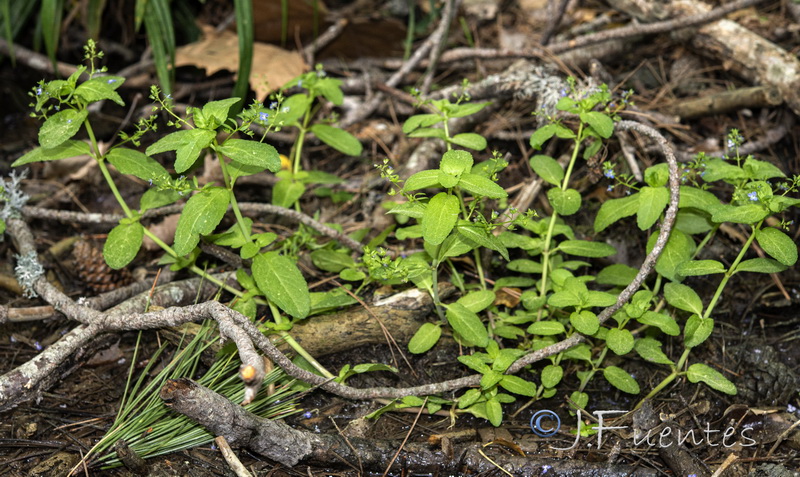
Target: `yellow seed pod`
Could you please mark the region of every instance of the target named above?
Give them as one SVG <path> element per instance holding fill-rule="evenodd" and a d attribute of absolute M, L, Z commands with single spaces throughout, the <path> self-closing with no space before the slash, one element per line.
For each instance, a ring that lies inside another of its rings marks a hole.
<path fill-rule="evenodd" d="M 251 365 L 243 365 L 240 369 L 240 376 L 243 381 L 247 383 L 253 380 L 256 376 L 256 369 Z"/>
<path fill-rule="evenodd" d="M 281 169 L 286 170 L 291 170 L 292 166 L 292 164 L 290 160 L 286 155 L 280 154 L 281 168 Z"/>

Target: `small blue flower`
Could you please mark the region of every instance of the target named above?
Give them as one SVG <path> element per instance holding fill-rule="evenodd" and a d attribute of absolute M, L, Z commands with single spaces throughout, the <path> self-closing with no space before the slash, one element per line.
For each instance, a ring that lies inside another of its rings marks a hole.
<path fill-rule="evenodd" d="M 753 191 L 747 194 L 747 195 L 750 201 L 758 201 L 758 196 L 756 191 Z"/>
<path fill-rule="evenodd" d="M 151 179 L 153 178 L 149 179 L 149 184 L 152 188 L 153 184 L 153 179 Z"/>
<path fill-rule="evenodd" d="M 323 70 L 318 70 L 316 73 L 318 77 L 324 77 L 328 74 Z"/>
<path fill-rule="evenodd" d="M 302 415 L 304 419 L 310 419 L 313 415 L 311 411 L 305 411 Z"/>
<path fill-rule="evenodd" d="M 263 122 L 265 122 L 268 120 L 269 116 L 269 114 L 265 112 L 260 112 L 259 115 L 259 120 Z"/>
<path fill-rule="evenodd" d="M 609 185 L 607 188 L 607 192 L 608 190 L 609 192 L 614 190 L 614 186 L 613 185 Z"/>
<path fill-rule="evenodd" d="M 282 112 L 287 113 L 291 110 L 290 109 L 289 107 L 283 107 L 282 110 Z"/>
<path fill-rule="evenodd" d="M 39 96 L 43 93 L 43 91 L 42 87 L 37 87 L 36 90 L 36 95 Z"/>
<path fill-rule="evenodd" d="M 273 109 L 273 110 L 277 108 L 277 102 L 274 101 L 270 103 L 269 108 L 269 109 Z"/>
<path fill-rule="evenodd" d="M 60 107 L 59 105 L 55 105 L 54 108 L 56 111 L 60 111 Z"/>
<path fill-rule="evenodd" d="M 172 100 L 173 99 L 171 93 L 165 95 L 165 99 L 170 100 Z"/>
<path fill-rule="evenodd" d="M 615 174 L 613 170 L 609 169 L 606 169 L 604 172 L 604 176 L 609 179 L 613 179 L 615 178 Z"/>
<path fill-rule="evenodd" d="M 733 140 L 729 139 L 727 141 L 727 148 L 729 149 L 733 149 L 736 145 Z"/>
<path fill-rule="evenodd" d="M 67 124 L 71 124 L 72 123 L 72 119 L 68 119 L 67 122 Z"/>
<path fill-rule="evenodd" d="M 109 84 L 114 84 L 117 80 L 112 78 L 110 79 L 108 79 L 107 82 Z"/>
<path fill-rule="evenodd" d="M 564 88 L 562 88 L 559 93 L 560 97 L 566 97 L 567 95 L 568 94 L 566 89 Z"/>
<path fill-rule="evenodd" d="M 35 341 L 33 345 L 36 350 L 38 351 L 42 351 L 44 347 L 43 347 L 39 341 Z"/>

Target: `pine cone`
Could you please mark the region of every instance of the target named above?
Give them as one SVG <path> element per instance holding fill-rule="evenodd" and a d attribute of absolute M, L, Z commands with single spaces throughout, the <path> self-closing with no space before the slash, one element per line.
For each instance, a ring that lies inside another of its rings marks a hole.
<path fill-rule="evenodd" d="M 73 246 L 73 256 L 77 275 L 84 284 L 95 292 L 101 293 L 110 291 L 132 283 L 133 279 L 131 272 L 125 268 L 118 270 L 111 269 L 105 262 L 101 249 L 93 245 L 88 241 L 84 240 L 80 240 Z"/>

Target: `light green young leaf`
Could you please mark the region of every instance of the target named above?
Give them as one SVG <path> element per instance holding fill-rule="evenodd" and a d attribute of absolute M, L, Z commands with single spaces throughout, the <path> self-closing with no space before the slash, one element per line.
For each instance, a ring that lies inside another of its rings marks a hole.
<path fill-rule="evenodd" d="M 726 272 L 725 267 L 721 262 L 714 260 L 692 260 L 683 263 L 678 266 L 677 271 L 679 275 L 684 277 L 693 276 L 700 276 Z"/>
<path fill-rule="evenodd" d="M 174 250 L 180 257 L 192 251 L 199 242 L 199 235 L 206 235 L 212 233 L 223 217 L 228 207 L 229 201 L 229 193 L 227 189 L 219 187 L 213 187 L 204 189 L 189 199 L 180 216 L 175 234 Z"/>
<path fill-rule="evenodd" d="M 88 116 L 88 111 L 84 110 L 79 111 L 71 109 L 66 109 L 52 115 L 45 120 L 40 129 L 38 135 L 39 142 L 42 148 L 49 149 L 62 145 L 66 141 L 72 138 L 78 131 Z"/>
<path fill-rule="evenodd" d="M 579 192 L 574 189 L 569 189 L 563 190 L 559 188 L 552 188 L 547 191 L 548 199 L 551 205 L 556 212 L 563 216 L 568 216 L 574 214 L 580 209 L 581 203 L 581 197 Z"/>
<path fill-rule="evenodd" d="M 671 316 L 647 310 L 642 316 L 637 318 L 637 321 L 643 324 L 656 327 L 666 334 L 673 336 L 678 336 L 680 333 L 680 329 L 676 321 Z"/>
<path fill-rule="evenodd" d="M 574 409 L 583 409 L 587 406 L 589 401 L 589 397 L 587 393 L 577 391 L 573 391 L 570 396 L 570 400 L 573 403 L 570 403 L 570 407 Z"/>
<path fill-rule="evenodd" d="M 441 244 L 454 228 L 458 218 L 459 210 L 459 201 L 456 196 L 441 192 L 432 198 L 428 204 L 422 219 L 422 233 L 425 240 L 433 245 L 437 245 Z"/>
<path fill-rule="evenodd" d="M 782 264 L 788 267 L 792 266 L 797 262 L 798 256 L 798 246 L 790 237 L 780 230 L 770 227 L 759 229 L 756 233 L 756 239 L 765 252 Z"/>
<path fill-rule="evenodd" d="M 363 148 L 359 140 L 354 136 L 345 130 L 325 124 L 318 123 L 311 126 L 310 131 L 314 133 L 318 138 L 326 144 L 332 147 L 341 153 L 352 156 L 360 156 L 362 152 Z"/>
<path fill-rule="evenodd" d="M 196 161 L 204 148 L 208 147 L 216 136 L 215 131 L 203 129 L 193 129 L 189 130 L 180 130 L 169 134 L 147 148 L 146 154 L 150 156 L 171 150 L 176 150 L 175 172 L 182 173 L 189 169 Z"/>
<path fill-rule="evenodd" d="M 637 212 L 637 224 L 640 230 L 646 230 L 652 226 L 658 219 L 668 204 L 669 198 L 669 193 L 667 189 L 663 187 L 653 187 L 645 186 L 640 189 L 639 208 Z"/>
<path fill-rule="evenodd" d="M 439 341 L 441 334 L 441 326 L 431 323 L 424 323 L 416 332 L 409 342 L 408 347 L 409 351 L 414 354 L 420 354 L 429 350 Z"/>
<path fill-rule="evenodd" d="M 467 151 L 459 150 L 451 150 L 444 153 L 440 162 L 439 169 L 443 172 L 458 177 L 463 173 L 468 171 L 472 168 L 474 161 L 472 154 Z"/>
<path fill-rule="evenodd" d="M 644 359 L 651 362 L 659 364 L 674 365 L 673 361 L 668 358 L 661 348 L 662 344 L 653 338 L 645 337 L 636 341 L 635 348 L 636 352 Z"/>
<path fill-rule="evenodd" d="M 487 346 L 489 339 L 487 330 L 485 326 L 477 315 L 459 303 L 453 303 L 448 305 L 444 305 L 446 309 L 446 315 L 448 322 L 451 326 L 461 337 L 468 345 L 473 346 L 483 347 Z"/>
<path fill-rule="evenodd" d="M 787 267 L 773 259 L 765 258 L 755 258 L 740 262 L 736 268 L 736 272 L 745 272 L 768 273 L 779 273 L 787 269 Z"/>
<path fill-rule="evenodd" d="M 636 380 L 632 377 L 624 370 L 615 366 L 608 366 L 603 371 L 603 376 L 608 382 L 618 389 L 629 394 L 640 394 L 640 388 Z"/>
<path fill-rule="evenodd" d="M 561 165 L 556 160 L 549 156 L 543 155 L 535 155 L 530 160 L 530 164 L 535 173 L 541 177 L 545 181 L 553 185 L 560 187 L 564 177 L 564 171 Z"/>
<path fill-rule="evenodd" d="M 668 164 L 664 163 L 659 163 L 646 169 L 644 175 L 645 182 L 651 187 L 656 188 L 665 186 L 667 184 L 669 176 Z"/>
<path fill-rule="evenodd" d="M 695 383 L 702 381 L 712 388 L 729 395 L 736 395 L 737 391 L 736 386 L 716 370 L 702 363 L 694 363 L 687 370 L 687 378 L 690 382 Z"/>
<path fill-rule="evenodd" d="M 542 370 L 541 375 L 541 382 L 544 387 L 549 388 L 553 388 L 558 385 L 561 381 L 563 377 L 563 369 L 560 365 L 549 364 Z"/>
<path fill-rule="evenodd" d="M 534 397 L 536 394 L 536 385 L 519 377 L 511 375 L 503 375 L 499 383 L 501 387 L 510 392 L 516 394 L 530 397 Z"/>
<path fill-rule="evenodd" d="M 581 121 L 587 123 L 604 139 L 610 138 L 613 133 L 614 128 L 614 124 L 612 119 L 604 113 L 596 111 L 590 111 L 588 112 L 581 112 L 580 115 Z"/>
<path fill-rule="evenodd" d="M 103 248 L 103 253 L 105 260 L 109 267 L 116 270 L 123 268 L 131 262 L 136 256 L 141 246 L 143 238 L 144 228 L 139 222 L 134 222 L 116 225 L 109 233 Z"/>
<path fill-rule="evenodd" d="M 461 355 L 457 357 L 457 360 L 466 366 L 475 371 L 482 374 L 485 374 L 491 371 L 491 370 L 484 359 L 481 359 L 480 355 L 487 356 L 483 353 L 477 353 L 472 355 Z"/>
<path fill-rule="evenodd" d="M 439 185 L 438 178 L 440 170 L 424 170 L 411 175 L 406 181 L 403 188 L 406 191 L 411 191 L 428 188 Z"/>
<path fill-rule="evenodd" d="M 480 175 L 469 173 L 463 173 L 458 184 L 459 187 L 469 192 L 474 196 L 479 196 L 496 199 L 507 197 L 507 192 L 496 183 L 487 178 Z"/>
<path fill-rule="evenodd" d="M 273 188 L 272 195 L 272 204 L 286 208 L 290 207 L 301 198 L 307 188 L 303 183 L 289 179 L 282 179 L 277 182 Z"/>
<path fill-rule="evenodd" d="M 88 80 L 79 85 L 75 90 L 74 94 L 86 104 L 107 99 L 112 101 L 123 107 L 126 104 L 115 90 L 125 81 L 125 78 L 117 76 L 103 76 L 101 77 L 95 77 Z"/>
<path fill-rule="evenodd" d="M 460 220 L 456 228 L 457 233 L 469 241 L 500 253 L 503 258 L 508 261 L 509 257 L 507 249 L 500 239 L 496 237 L 492 234 L 479 226 L 470 223 L 466 221 Z"/>
<path fill-rule="evenodd" d="M 458 299 L 457 302 L 465 307 L 472 312 L 477 313 L 489 307 L 495 301 L 495 292 L 490 290 L 476 290 L 478 291 L 473 291 Z"/>
<path fill-rule="evenodd" d="M 481 135 L 474 133 L 460 133 L 452 137 L 449 142 L 456 145 L 480 151 L 486 149 L 487 145 L 486 139 Z"/>
<path fill-rule="evenodd" d="M 292 125 L 300 119 L 306 112 L 310 106 L 311 100 L 307 94 L 303 93 L 299 93 L 293 95 L 288 98 L 281 104 L 281 108 L 276 115 L 275 121 L 281 122 L 285 125 Z"/>
<path fill-rule="evenodd" d="M 233 160 L 246 165 L 256 166 L 274 173 L 279 171 L 281 167 L 280 157 L 276 149 L 271 145 L 251 140 L 235 139 L 228 139 L 223 145 L 218 148 L 219 152 Z"/>
<path fill-rule="evenodd" d="M 451 189 L 457 185 L 460 178 L 452 174 L 447 173 L 439 169 L 438 174 L 438 181 L 442 187 L 447 189 Z"/>
<path fill-rule="evenodd" d="M 319 79 L 316 84 L 316 91 L 332 103 L 337 106 L 342 104 L 344 99 L 344 95 L 341 89 L 342 81 L 336 78 L 327 77 Z"/>
<path fill-rule="evenodd" d="M 342 280 L 349 281 L 362 281 L 366 278 L 366 274 L 359 270 L 352 268 L 348 268 L 341 271 L 339 275 Z"/>
<path fill-rule="evenodd" d="M 713 331 L 714 325 L 714 320 L 710 318 L 702 318 L 698 315 L 692 315 L 687 321 L 684 328 L 684 346 L 687 348 L 692 348 L 704 343 Z"/>
<path fill-rule="evenodd" d="M 617 253 L 615 247 L 603 242 L 596 242 L 581 240 L 565 240 L 558 245 L 557 249 L 564 253 L 577 256 L 588 257 L 605 257 L 613 255 Z"/>
<path fill-rule="evenodd" d="M 556 321 L 540 321 L 531 324 L 526 331 L 531 334 L 543 336 L 548 336 L 561 334 L 565 333 L 565 328 L 560 322 Z"/>
<path fill-rule="evenodd" d="M 204 126 L 210 129 L 215 129 L 224 123 L 227 119 L 230 108 L 236 103 L 240 102 L 240 98 L 234 98 L 212 101 L 205 104 L 202 109 L 202 115 L 211 123 Z"/>
<path fill-rule="evenodd" d="M 146 181 L 158 178 L 169 177 L 169 174 L 165 168 L 155 160 L 141 152 L 131 149 L 122 147 L 118 147 L 111 150 L 106 156 L 107 159 L 121 174 L 132 175 Z"/>
<path fill-rule="evenodd" d="M 664 297 L 669 304 L 676 308 L 693 313 L 701 316 L 703 312 L 703 306 L 702 301 L 697 293 L 689 287 L 685 285 L 677 283 L 667 283 L 664 287 Z"/>
<path fill-rule="evenodd" d="M 408 134 L 420 127 L 428 127 L 443 121 L 445 119 L 436 114 L 420 114 L 409 117 L 404 123 L 402 128 L 403 134 Z"/>
<path fill-rule="evenodd" d="M 253 260 L 252 270 L 253 276 L 259 288 L 271 302 L 290 315 L 297 319 L 305 318 L 310 310 L 310 297 L 307 283 L 294 262 L 275 251 L 256 255 Z"/>
<path fill-rule="evenodd" d="M 498 427 L 502 424 L 502 420 L 503 414 L 502 407 L 499 401 L 494 398 L 490 398 L 485 404 L 486 417 L 490 422 L 493 426 Z"/>
<path fill-rule="evenodd" d="M 13 162 L 11 166 L 16 167 L 31 163 L 57 160 L 90 154 L 91 151 L 87 143 L 75 140 L 67 140 L 57 146 L 47 149 L 40 147 L 35 148 Z"/>
<path fill-rule="evenodd" d="M 633 349 L 634 345 L 634 339 L 630 331 L 625 329 L 611 328 L 606 335 L 606 342 L 609 348 L 617 355 L 625 355 Z"/>
<path fill-rule="evenodd" d="M 599 328 L 599 320 L 595 314 L 587 310 L 583 310 L 580 312 L 573 312 L 570 316 L 570 324 L 580 333 L 590 336 L 595 334 Z"/>
<path fill-rule="evenodd" d="M 601 206 L 596 217 L 594 224 L 594 232 L 598 233 L 604 230 L 609 226 L 625 217 L 631 216 L 639 211 L 639 201 L 640 197 L 638 193 L 619 199 L 611 199 L 604 202 Z"/>
<path fill-rule="evenodd" d="M 456 118 L 463 117 L 474 114 L 480 111 L 490 104 L 492 103 L 490 102 L 475 103 L 469 102 L 471 103 L 462 103 L 454 106 L 449 113 L 449 118 Z"/>

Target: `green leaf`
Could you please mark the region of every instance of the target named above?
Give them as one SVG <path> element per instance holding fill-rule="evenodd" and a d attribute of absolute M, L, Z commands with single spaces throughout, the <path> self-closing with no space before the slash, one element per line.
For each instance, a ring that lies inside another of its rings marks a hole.
<path fill-rule="evenodd" d="M 321 141 L 344 154 L 352 156 L 360 156 L 362 152 L 363 148 L 359 140 L 354 136 L 345 130 L 325 124 L 318 123 L 311 126 L 310 131 L 314 133 Z"/>
<path fill-rule="evenodd" d="M 282 207 L 289 208 L 299 200 L 306 190 L 306 186 L 302 183 L 287 178 L 278 181 L 273 188 L 272 203 Z"/>
<path fill-rule="evenodd" d="M 188 200 L 182 212 L 177 225 L 175 236 L 174 250 L 180 256 L 184 256 L 193 250 L 199 242 L 199 235 L 206 235 L 212 233 L 223 217 L 228 207 L 229 201 L 229 193 L 227 189 L 219 187 L 210 187 L 202 190 Z"/>
<path fill-rule="evenodd" d="M 748 157 L 744 160 L 743 168 L 749 178 L 756 180 L 766 180 L 777 177 L 786 177 L 784 173 L 776 166 L 769 162 Z"/>
<path fill-rule="evenodd" d="M 698 315 L 692 315 L 687 321 L 684 328 L 684 346 L 687 348 L 692 348 L 704 343 L 713 331 L 714 325 L 714 320 L 710 318 L 702 318 Z"/>
<path fill-rule="evenodd" d="M 606 343 L 611 350 L 618 355 L 625 355 L 633 349 L 634 345 L 634 338 L 630 331 L 625 329 L 611 328 L 606 335 Z"/>
<path fill-rule="evenodd" d="M 583 307 L 605 307 L 613 305 L 617 300 L 617 296 L 612 294 L 600 291 L 593 291 L 591 290 L 586 293 L 586 297 L 582 304 Z"/>
<path fill-rule="evenodd" d="M 659 188 L 664 186 L 667 184 L 669 177 L 669 168 L 667 163 L 659 163 L 646 169 L 644 175 L 645 182 L 651 187 Z"/>
<path fill-rule="evenodd" d="M 615 366 L 608 366 L 603 371 L 603 376 L 608 382 L 618 389 L 629 394 L 640 394 L 640 388 L 636 380 L 632 377 L 624 370 Z"/>
<path fill-rule="evenodd" d="M 653 338 L 645 337 L 636 341 L 635 348 L 636 352 L 644 359 L 651 362 L 659 364 L 674 365 L 673 361 L 668 358 L 661 348 L 662 344 Z"/>
<path fill-rule="evenodd" d="M 416 332 L 409 342 L 408 347 L 409 351 L 414 354 L 424 353 L 430 349 L 439 341 L 441 334 L 441 326 L 431 323 L 424 323 Z"/>
<path fill-rule="evenodd" d="M 428 127 L 438 123 L 444 121 L 444 118 L 435 114 L 419 114 L 409 117 L 404 123 L 402 128 L 403 134 L 408 134 L 420 127 Z"/>
<path fill-rule="evenodd" d="M 563 216 L 568 216 L 574 214 L 580 209 L 581 203 L 581 197 L 579 192 L 574 189 L 569 189 L 563 190 L 559 188 L 552 188 L 547 191 L 547 196 L 551 205 L 556 212 Z"/>
<path fill-rule="evenodd" d="M 481 376 L 480 385 L 482 389 L 487 390 L 497 385 L 503 378 L 503 374 L 493 370 Z"/>
<path fill-rule="evenodd" d="M 119 224 L 110 231 L 104 244 L 103 253 L 105 260 L 109 267 L 116 270 L 123 268 L 131 262 L 136 256 L 141 246 L 144 232 L 144 227 L 138 222 Z"/>
<path fill-rule="evenodd" d="M 624 264 L 612 264 L 602 269 L 596 277 L 597 284 L 610 285 L 624 287 L 631 283 L 637 274 L 639 270 Z"/>
<path fill-rule="evenodd" d="M 720 273 L 725 273 L 725 267 L 721 262 L 714 260 L 693 260 L 682 263 L 678 266 L 676 272 L 683 277 L 694 276 L 699 276 Z"/>
<path fill-rule="evenodd" d="M 366 278 L 366 274 L 359 270 L 352 268 L 348 268 L 341 271 L 339 275 L 341 279 L 348 281 L 362 281 Z"/>
<path fill-rule="evenodd" d="M 585 409 L 588 404 L 589 398 L 588 394 L 581 392 L 577 391 L 573 391 L 570 396 L 570 401 L 572 401 L 570 407 L 574 409 Z"/>
<path fill-rule="evenodd" d="M 311 100 L 307 94 L 303 93 L 299 93 L 291 96 L 281 103 L 281 109 L 276 115 L 276 121 L 285 125 L 292 125 L 298 121 L 306 112 L 310 106 Z"/>
<path fill-rule="evenodd" d="M 582 305 L 582 300 L 580 296 L 574 292 L 565 290 L 554 293 L 548 298 L 548 304 L 557 308 L 563 308 L 571 306 L 577 307 Z"/>
<path fill-rule="evenodd" d="M 720 203 L 719 199 L 711 192 L 694 187 L 686 186 L 680 186 L 679 208 L 696 208 L 712 215 Z"/>
<path fill-rule="evenodd" d="M 712 230 L 713 226 L 708 215 L 700 211 L 695 211 L 687 209 L 680 209 L 677 215 L 677 218 L 674 227 L 678 230 L 690 235 L 702 234 Z"/>
<path fill-rule="evenodd" d="M 120 173 L 134 176 L 145 181 L 149 181 L 155 179 L 169 177 L 169 174 L 165 168 L 155 160 L 141 152 L 131 149 L 122 147 L 118 147 L 113 149 L 107 154 L 106 158 Z"/>
<path fill-rule="evenodd" d="M 561 165 L 556 160 L 549 156 L 543 155 L 535 155 L 530 160 L 530 164 L 535 173 L 545 181 L 553 185 L 560 187 L 564 177 L 564 171 Z"/>
<path fill-rule="evenodd" d="M 534 397 L 536 394 L 536 385 L 519 377 L 511 375 L 503 375 L 499 383 L 501 387 L 510 392 L 516 394 L 530 397 Z"/>
<path fill-rule="evenodd" d="M 42 147 L 35 148 L 13 162 L 11 166 L 16 167 L 31 163 L 57 160 L 84 155 L 89 155 L 91 151 L 87 143 L 75 140 L 68 140 L 48 150 Z"/>
<path fill-rule="evenodd" d="M 674 307 L 686 311 L 700 315 L 703 313 L 703 306 L 702 301 L 697 293 L 689 287 L 685 285 L 677 283 L 667 283 L 664 287 L 664 295 L 667 302 Z"/>
<path fill-rule="evenodd" d="M 176 150 L 175 172 L 182 173 L 189 169 L 195 162 L 204 148 L 208 147 L 216 136 L 215 131 L 203 129 L 193 129 L 189 130 L 180 130 L 169 134 L 147 148 L 146 154 L 151 156 L 160 153 L 172 150 Z"/>
<path fill-rule="evenodd" d="M 555 124 L 550 123 L 541 127 L 535 131 L 532 135 L 530 139 L 530 143 L 531 147 L 535 150 L 540 150 L 544 143 L 555 135 L 557 129 Z"/>
<path fill-rule="evenodd" d="M 42 125 L 39 131 L 38 136 L 39 142 L 42 148 L 47 149 L 55 148 L 73 137 L 78 131 L 88 116 L 88 111 L 84 110 L 79 111 L 71 109 L 66 109 L 50 116 Z"/>
<path fill-rule="evenodd" d="M 564 253 L 577 256 L 588 257 L 605 257 L 613 255 L 617 253 L 615 247 L 603 242 L 596 242 L 581 240 L 565 240 L 558 245 L 557 249 Z"/>
<path fill-rule="evenodd" d="M 595 334 L 599 328 L 599 320 L 595 314 L 587 310 L 583 310 L 580 312 L 573 312 L 570 316 L 570 323 L 578 332 L 590 336 Z"/>
<path fill-rule="evenodd" d="M 677 267 L 686 261 L 690 260 L 695 249 L 694 241 L 689 236 L 678 230 L 672 230 L 667 243 L 663 250 L 661 255 L 656 263 L 656 271 L 669 280 L 677 280 Z M 651 251 L 658 237 L 658 234 L 652 234 L 648 241 L 646 249 L 647 253 Z"/>
<path fill-rule="evenodd" d="M 437 254 L 434 246 L 426 242 L 425 245 L 426 250 L 431 256 L 440 261 L 444 260 L 445 258 L 458 257 L 476 248 L 475 243 L 468 240 L 461 235 L 453 234 L 448 236 L 440 246 Z"/>
<path fill-rule="evenodd" d="M 441 186 L 447 189 L 451 189 L 457 185 L 459 180 L 459 177 L 445 172 L 440 170 L 438 173 L 438 181 Z"/>
<path fill-rule="evenodd" d="M 451 150 L 444 153 L 439 166 L 440 171 L 458 177 L 463 173 L 471 170 L 474 162 L 472 154 L 466 151 L 458 150 Z"/>
<path fill-rule="evenodd" d="M 601 206 L 596 217 L 594 224 L 594 231 L 598 233 L 604 230 L 610 225 L 624 218 L 637 213 L 639 209 L 639 193 L 619 199 L 611 199 L 604 202 Z"/>
<path fill-rule="evenodd" d="M 493 426 L 498 427 L 502 424 L 502 415 L 503 417 L 502 407 L 499 401 L 494 398 L 490 398 L 485 404 L 486 417 L 490 422 Z"/>
<path fill-rule="evenodd" d="M 798 258 L 798 248 L 796 243 L 787 235 L 783 232 L 775 228 L 768 227 L 756 231 L 756 239 L 765 252 L 782 264 L 789 267 L 795 264 Z"/>
<path fill-rule="evenodd" d="M 533 274 L 540 274 L 543 269 L 542 264 L 528 259 L 517 259 L 508 263 L 506 267 L 508 270 L 520 273 Z"/>
<path fill-rule="evenodd" d="M 355 267 L 355 261 L 347 254 L 326 249 L 319 249 L 314 251 L 310 255 L 311 259 L 315 266 L 321 270 L 330 272 L 337 273 L 346 268 L 350 268 Z"/>
<path fill-rule="evenodd" d="M 406 180 L 403 189 L 406 191 L 412 191 L 420 189 L 428 188 L 439 185 L 438 178 L 440 170 L 424 170 L 414 174 Z"/>
<path fill-rule="evenodd" d="M 712 216 L 712 220 L 716 223 L 730 222 L 734 223 L 753 224 L 760 221 L 769 215 L 769 211 L 761 205 L 753 204 L 748 204 L 740 206 L 728 205 L 718 205 Z"/>
<path fill-rule="evenodd" d="M 561 334 L 565 333 L 565 329 L 563 325 L 559 322 L 555 321 L 540 321 L 532 324 L 528 327 L 527 331 L 528 333 L 543 336 L 548 336 Z"/>
<path fill-rule="evenodd" d="M 680 329 L 678 325 L 672 317 L 664 314 L 647 310 L 642 316 L 637 318 L 637 321 L 643 324 L 656 327 L 666 334 L 673 336 L 678 336 L 680 333 Z"/>
<path fill-rule="evenodd" d="M 420 128 L 408 134 L 408 137 L 420 137 L 442 139 L 440 140 L 447 141 L 447 136 L 444 130 L 440 128 Z"/>
<path fill-rule="evenodd" d="M 498 199 L 507 197 L 507 192 L 496 183 L 489 179 L 480 175 L 469 173 L 463 173 L 459 181 L 458 186 L 463 189 L 469 192 L 474 196 L 480 196 L 489 198 Z"/>
<path fill-rule="evenodd" d="M 669 198 L 669 193 L 667 189 L 662 187 L 655 188 L 646 186 L 640 189 L 639 208 L 637 212 L 637 224 L 640 230 L 646 230 L 652 226 L 658 219 L 668 204 Z"/>
<path fill-rule="evenodd" d="M 490 104 L 492 103 L 490 102 L 474 103 L 471 102 L 467 103 L 463 103 L 455 105 L 452 105 L 452 109 L 449 113 L 449 118 L 456 118 L 463 117 L 474 114 L 480 111 Z"/>
<path fill-rule="evenodd" d="M 234 97 L 221 100 L 213 101 L 206 103 L 202 108 L 202 115 L 208 123 L 202 126 L 198 124 L 198 126 L 210 129 L 216 129 L 226 121 L 231 107 L 242 100 Z"/>
<path fill-rule="evenodd" d="M 457 233 L 468 240 L 482 246 L 500 253 L 503 258 L 507 260 L 509 259 L 507 248 L 503 244 L 501 240 L 480 226 L 474 225 L 466 221 L 458 221 L 456 229 Z"/>
<path fill-rule="evenodd" d="M 595 111 L 588 112 L 584 112 L 580 113 L 580 120 L 587 123 L 603 138 L 610 138 L 613 133 L 614 127 L 613 121 L 609 116 L 604 113 Z"/>
<path fill-rule="evenodd" d="M 220 153 L 242 164 L 260 167 L 274 173 L 279 171 L 281 167 L 280 157 L 276 149 L 271 145 L 251 140 L 233 139 L 229 139 L 221 146 L 218 149 Z"/>
<path fill-rule="evenodd" d="M 126 104 L 115 90 L 125 81 L 125 78 L 117 76 L 103 76 L 92 78 L 84 82 L 77 87 L 74 92 L 75 96 L 88 103 L 104 100 L 110 100 L 121 106 Z"/>
<path fill-rule="evenodd" d="M 736 386 L 716 370 L 702 363 L 694 363 L 687 370 L 687 378 L 690 382 L 695 383 L 702 381 L 712 388 L 729 395 L 736 395 L 737 391 Z"/>
<path fill-rule="evenodd" d="M 290 315 L 297 319 L 305 318 L 310 310 L 310 298 L 307 283 L 294 262 L 275 251 L 256 255 L 253 261 L 252 270 L 253 276 L 259 288 L 271 302 Z"/>
<path fill-rule="evenodd" d="M 422 233 L 425 240 L 433 245 L 437 245 L 441 244 L 454 228 L 458 218 L 459 210 L 459 201 L 456 196 L 441 192 L 435 196 L 429 201 L 422 220 Z"/>
<path fill-rule="evenodd" d="M 495 292 L 490 290 L 479 290 L 477 291 L 473 291 L 458 299 L 457 302 L 465 307 L 472 312 L 477 313 L 489 307 L 495 301 Z"/>
<path fill-rule="evenodd" d="M 450 142 L 459 146 L 480 151 L 486 149 L 487 145 L 486 139 L 481 135 L 474 133 L 460 133 L 452 137 L 449 142 Z"/>
<path fill-rule="evenodd" d="M 542 370 L 541 375 L 541 382 L 544 387 L 549 388 L 553 388 L 558 385 L 561 381 L 563 376 L 563 369 L 560 365 L 549 364 Z"/>
<path fill-rule="evenodd" d="M 735 271 L 738 272 L 774 273 L 779 273 L 787 269 L 786 266 L 774 260 L 766 258 L 755 258 L 740 262 Z"/>
<path fill-rule="evenodd" d="M 143 214 L 144 211 L 160 207 L 174 203 L 181 199 L 180 194 L 174 190 L 167 190 L 149 189 L 145 191 L 140 200 L 140 210 Z"/>
<path fill-rule="evenodd" d="M 741 168 L 722 159 L 712 159 L 710 160 L 706 160 L 706 166 L 703 178 L 705 182 L 709 183 L 721 180 L 730 181 L 734 181 L 747 178 L 747 174 Z"/>
<path fill-rule="evenodd" d="M 481 359 L 480 355 L 487 356 L 483 353 L 479 353 L 471 355 L 461 355 L 457 357 L 457 360 L 466 366 L 475 371 L 479 373 L 484 374 L 491 372 L 491 368 L 488 367 L 484 359 Z"/>
<path fill-rule="evenodd" d="M 327 77 L 320 79 L 319 78 L 316 84 L 316 91 L 321 94 L 329 101 L 335 105 L 341 105 L 344 99 L 344 95 L 341 89 L 342 81 L 336 78 Z"/>
<path fill-rule="evenodd" d="M 446 315 L 448 322 L 454 330 L 459 334 L 466 344 L 471 346 L 486 347 L 489 341 L 488 333 L 485 326 L 477 315 L 459 303 L 453 303 L 448 305 L 444 305 L 446 309 Z"/>

